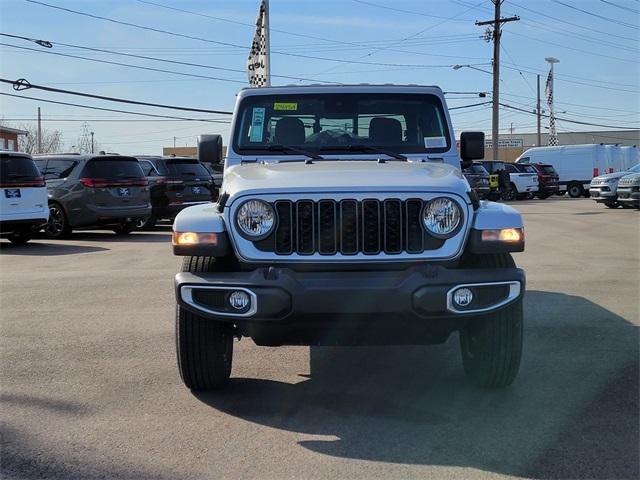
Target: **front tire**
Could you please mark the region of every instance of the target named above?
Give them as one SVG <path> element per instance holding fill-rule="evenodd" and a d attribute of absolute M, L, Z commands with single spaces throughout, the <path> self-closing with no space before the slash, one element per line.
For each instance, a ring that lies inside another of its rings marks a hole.
<path fill-rule="evenodd" d="M 609 208 L 614 209 L 618 208 L 620 205 L 620 203 L 618 202 L 604 202 L 605 206 Z"/>
<path fill-rule="evenodd" d="M 176 313 L 176 346 L 178 367 L 182 381 L 191 391 L 205 391 L 223 388 L 227 384 L 231 373 L 233 352 L 233 332 L 231 326 L 224 322 L 220 322 L 194 314 L 178 306 Z M 213 272 L 221 268 L 213 257 L 184 257 L 181 272 L 200 273 Z"/>
<path fill-rule="evenodd" d="M 520 299 L 514 303 L 494 313 L 480 317 L 470 319 L 460 332 L 460 343 L 464 370 L 468 379 L 477 386 L 493 388 L 509 386 L 514 380 L 518 372 L 521 361 L 523 342 L 523 309 L 522 300 Z M 510 254 L 496 254 L 494 255 L 479 255 L 472 258 L 469 267 L 482 268 L 510 268 L 516 266 Z"/>
<path fill-rule="evenodd" d="M 113 230 L 116 235 L 127 235 L 131 233 L 136 227 L 136 226 L 135 222 L 124 222 L 122 223 L 117 225 L 113 227 Z"/>
<path fill-rule="evenodd" d="M 27 243 L 33 236 L 33 231 L 30 229 L 24 229 L 13 232 L 7 237 L 12 244 L 17 245 L 23 245 Z"/>
<path fill-rule="evenodd" d="M 176 344 L 178 367 L 182 381 L 188 388 L 194 391 L 205 391 L 223 388 L 228 382 L 232 367 L 233 345 L 233 335 L 229 328 L 223 323 L 201 317 L 185 310 L 178 305 L 176 315 Z"/>

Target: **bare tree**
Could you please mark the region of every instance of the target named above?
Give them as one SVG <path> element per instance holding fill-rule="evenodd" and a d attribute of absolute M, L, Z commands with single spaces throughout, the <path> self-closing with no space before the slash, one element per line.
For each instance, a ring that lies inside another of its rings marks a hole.
<path fill-rule="evenodd" d="M 37 153 L 56 153 L 61 151 L 63 146 L 62 132 L 58 130 L 50 130 L 43 128 L 42 131 L 42 138 L 41 143 L 42 147 L 42 151 L 38 152 L 37 125 L 29 124 L 23 124 L 17 128 L 28 132 L 27 135 L 18 135 L 18 150 L 31 154 Z"/>

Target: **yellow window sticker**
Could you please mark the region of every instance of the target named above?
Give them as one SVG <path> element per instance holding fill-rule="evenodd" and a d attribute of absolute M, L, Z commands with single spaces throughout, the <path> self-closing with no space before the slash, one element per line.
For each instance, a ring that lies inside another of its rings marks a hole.
<path fill-rule="evenodd" d="M 298 103 L 284 102 L 275 102 L 273 108 L 276 111 L 296 111 L 298 107 Z"/>

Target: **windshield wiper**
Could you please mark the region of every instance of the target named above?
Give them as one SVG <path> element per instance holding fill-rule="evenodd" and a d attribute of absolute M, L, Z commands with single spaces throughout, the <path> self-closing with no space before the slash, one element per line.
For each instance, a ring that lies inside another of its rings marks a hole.
<path fill-rule="evenodd" d="M 400 154 L 392 151 L 368 145 L 362 144 L 352 144 L 344 147 L 336 146 L 327 146 L 319 148 L 324 151 L 329 150 L 336 150 L 338 151 L 344 149 L 348 151 L 371 152 L 380 153 L 399 160 L 408 160 L 406 156 Z"/>
<path fill-rule="evenodd" d="M 298 153 L 312 159 L 317 160 L 321 160 L 324 158 L 319 155 L 313 152 L 286 145 L 278 144 L 272 144 L 262 147 L 246 147 L 241 150 L 256 151 L 254 150 L 259 150 L 276 151 Z"/>

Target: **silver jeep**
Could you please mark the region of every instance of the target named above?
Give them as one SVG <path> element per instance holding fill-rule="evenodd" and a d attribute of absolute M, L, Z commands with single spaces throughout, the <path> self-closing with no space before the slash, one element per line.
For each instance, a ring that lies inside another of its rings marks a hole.
<path fill-rule="evenodd" d="M 221 388 L 230 376 L 234 338 L 251 337 L 257 345 L 362 345 L 435 344 L 445 342 L 453 332 L 459 332 L 464 369 L 471 381 L 482 386 L 505 386 L 511 384 L 519 368 L 522 347 L 524 272 L 516 267 L 510 253 L 524 251 L 523 221 L 518 212 L 509 206 L 478 200 L 460 170 L 484 155 L 484 135 L 479 132 L 462 132 L 459 152 L 442 90 L 431 86 L 300 86 L 245 89 L 238 94 L 224 169 L 224 179 L 218 203 L 187 208 L 176 217 L 173 229 L 173 253 L 185 257 L 181 273 L 176 274 L 178 366 L 185 385 L 194 391 Z M 222 162 L 220 136 L 201 136 L 198 153 L 202 162 Z"/>

